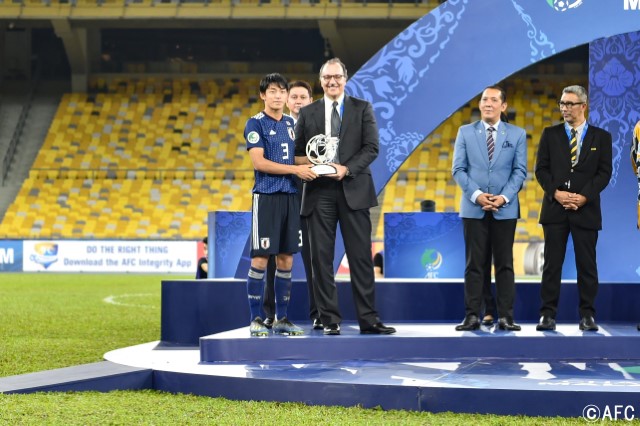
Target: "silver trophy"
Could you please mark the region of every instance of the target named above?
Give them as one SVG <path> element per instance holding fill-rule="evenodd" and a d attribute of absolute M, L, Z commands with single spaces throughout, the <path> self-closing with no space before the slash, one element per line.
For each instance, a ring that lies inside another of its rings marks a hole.
<path fill-rule="evenodd" d="M 320 134 L 313 137 L 307 142 L 306 149 L 306 155 L 310 162 L 315 165 L 310 168 L 318 175 L 337 174 L 337 169 L 329 163 L 335 163 L 339 139 L 337 138 Z"/>

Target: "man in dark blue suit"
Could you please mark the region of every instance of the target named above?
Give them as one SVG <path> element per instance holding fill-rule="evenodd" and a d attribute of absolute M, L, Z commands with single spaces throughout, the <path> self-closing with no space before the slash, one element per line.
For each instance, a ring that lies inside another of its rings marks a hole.
<path fill-rule="evenodd" d="M 455 143 L 452 170 L 453 177 L 462 190 L 460 212 L 463 222 L 466 264 L 465 271 L 465 319 L 455 329 L 459 331 L 477 330 L 480 326 L 479 316 L 483 300 L 483 286 L 490 273 L 490 261 L 493 254 L 496 274 L 498 329 L 518 332 L 521 328 L 513 319 L 513 306 L 515 287 L 513 264 L 513 246 L 517 219 L 520 215 L 518 195 L 527 174 L 527 158 L 526 135 L 524 129 L 499 120 L 507 107 L 505 91 L 498 86 L 490 86 L 483 91 L 479 104 L 481 121 L 460 127 Z"/>
<path fill-rule="evenodd" d="M 366 334 L 393 334 L 396 330 L 381 323 L 375 308 L 375 284 L 371 251 L 371 237 L 372 227 L 369 209 L 377 205 L 375 189 L 369 166 L 378 155 L 378 131 L 372 106 L 369 102 L 346 95 L 344 91 L 348 76 L 345 65 L 336 57 L 326 62 L 320 69 L 320 80 L 324 93 L 322 98 L 301 109 L 296 126 L 295 150 L 297 163 L 309 163 L 306 153 L 306 145 L 314 136 L 323 135 L 338 138 L 337 156 L 332 163 L 336 173 L 327 174 L 304 184 L 301 213 L 307 219 L 312 266 L 315 300 L 326 335 L 339 335 L 342 318 L 339 308 L 333 266 L 336 231 L 339 222 L 349 263 L 352 289 L 360 331 Z"/>
<path fill-rule="evenodd" d="M 573 238 L 577 272 L 577 282 L 580 300 L 579 309 L 580 319 L 579 328 L 586 331 L 598 331 L 595 321 L 595 300 L 598 288 L 598 276 L 596 260 L 596 248 L 598 232 L 602 227 L 602 220 L 600 204 L 600 194 L 608 185 L 612 172 L 612 137 L 609 132 L 587 123 L 585 116 L 588 101 L 587 92 L 582 86 L 575 85 L 564 88 L 558 104 L 565 122 L 544 129 L 540 140 L 535 169 L 535 174 L 544 194 L 539 222 L 543 227 L 545 243 L 541 295 L 540 321 L 536 329 L 540 331 L 555 330 L 555 320 L 560 291 L 562 269 L 569 233 Z"/>

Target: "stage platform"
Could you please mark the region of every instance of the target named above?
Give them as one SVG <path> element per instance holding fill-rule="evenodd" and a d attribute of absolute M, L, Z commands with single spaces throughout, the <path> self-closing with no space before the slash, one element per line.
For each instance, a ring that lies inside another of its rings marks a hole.
<path fill-rule="evenodd" d="M 201 337 L 243 327 L 250 316 L 248 307 L 246 291 L 246 280 L 167 280 L 162 283 L 161 340 L 167 344 L 188 345 L 198 345 Z M 384 322 L 450 323 L 459 322 L 464 318 L 464 286 L 462 280 L 388 280 L 376 281 L 376 306 L 380 316 Z M 631 324 L 640 321 L 640 286 L 620 283 L 600 283 L 596 304 L 596 322 L 626 323 Z M 540 284 L 533 282 L 517 282 L 513 316 L 518 323 L 536 323 L 539 318 Z M 578 307 L 579 299 L 576 282 L 562 283 L 557 319 L 561 323 L 579 323 Z M 301 281 L 293 281 L 288 317 L 295 322 L 305 321 L 309 319 L 307 284 Z M 343 321 L 354 321 L 356 316 L 349 282 L 337 281 L 337 287 Z"/>
<path fill-rule="evenodd" d="M 542 332 L 536 331 L 535 324 L 521 324 L 523 329 L 518 332 L 501 331 L 495 327 L 486 327 L 470 332 L 455 332 L 454 324 L 394 323 L 397 334 L 386 336 L 360 334 L 357 323 L 342 323 L 341 336 L 324 336 L 322 330 L 314 330 L 309 325 L 305 330 L 306 334 L 301 336 L 270 335 L 265 338 L 251 337 L 246 327 L 204 337 L 200 339 L 201 362 L 253 362 L 286 360 L 307 362 L 353 360 L 361 359 L 386 362 L 405 360 L 459 360 L 483 358 L 498 358 L 514 360 L 554 361 L 559 360 L 580 360 L 633 359 L 639 356 L 640 336 L 634 324 L 602 324 L 598 332 L 581 332 L 576 324 L 560 324 L 555 331 Z"/>
<path fill-rule="evenodd" d="M 104 357 L 110 362 L 153 371 L 153 387 L 159 390 L 244 400 L 292 401 L 310 404 L 374 407 L 440 412 L 485 413 L 519 415 L 580 417 L 587 405 L 631 405 L 640 413 L 640 348 L 640 334 L 633 324 L 600 324 L 601 330 L 596 333 L 580 332 L 576 323 L 560 323 L 556 332 L 535 332 L 535 324 L 523 324 L 522 332 L 504 332 L 486 328 L 473 332 L 455 332 L 453 323 L 389 323 L 398 329 L 398 334 L 389 336 L 359 335 L 355 322 L 343 324 L 343 334 L 339 336 L 324 336 L 321 331 L 311 331 L 311 323 L 301 323 L 307 333 L 303 336 L 270 336 L 252 339 L 246 327 L 203 337 L 200 346 L 178 346 L 155 342 L 109 352 Z"/>

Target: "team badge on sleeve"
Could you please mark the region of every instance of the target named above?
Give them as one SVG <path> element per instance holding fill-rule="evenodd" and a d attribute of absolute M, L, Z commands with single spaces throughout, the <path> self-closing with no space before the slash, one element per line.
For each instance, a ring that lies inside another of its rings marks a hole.
<path fill-rule="evenodd" d="M 252 144 L 257 144 L 260 139 L 259 134 L 255 131 L 251 131 L 247 136 L 247 141 Z"/>
<path fill-rule="evenodd" d="M 295 133 L 293 128 L 289 127 L 288 128 L 288 133 L 291 139 L 294 140 L 295 140 Z"/>
<path fill-rule="evenodd" d="M 261 248 L 266 250 L 267 249 L 270 247 L 270 238 L 261 238 L 260 240 L 260 244 Z"/>

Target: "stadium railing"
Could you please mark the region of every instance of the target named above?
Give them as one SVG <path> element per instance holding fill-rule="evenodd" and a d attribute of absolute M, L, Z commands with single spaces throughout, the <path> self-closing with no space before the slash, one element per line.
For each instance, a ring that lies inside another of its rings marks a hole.
<path fill-rule="evenodd" d="M 53 18 L 87 19 L 94 18 L 104 20 L 114 19 L 165 18 L 224 18 L 247 19 L 318 19 L 322 18 L 339 19 L 418 19 L 441 3 L 436 0 L 384 0 L 380 1 L 364 0 L 277 0 L 270 1 L 258 0 L 80 0 L 0 0 L 0 18 L 23 19 L 40 19 Z"/>

